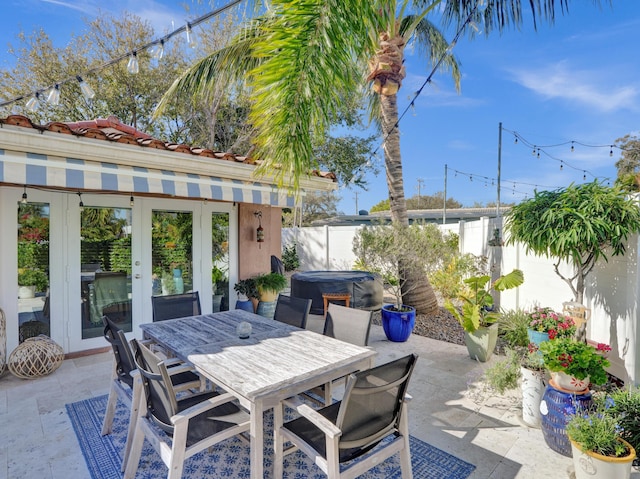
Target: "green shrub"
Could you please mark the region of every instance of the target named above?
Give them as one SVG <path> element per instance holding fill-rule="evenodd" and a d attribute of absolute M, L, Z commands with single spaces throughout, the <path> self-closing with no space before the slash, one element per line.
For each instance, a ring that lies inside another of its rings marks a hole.
<path fill-rule="evenodd" d="M 471 254 L 453 255 L 445 266 L 433 272 L 429 277 L 431 284 L 435 290 L 439 292 L 443 299 L 453 299 L 458 297 L 462 294 L 466 287 L 463 281 L 466 277 L 482 275 L 486 272 L 486 257 L 478 257 Z"/>
<path fill-rule="evenodd" d="M 285 271 L 292 271 L 297 269 L 300 265 L 300 260 L 297 251 L 297 247 L 296 243 L 293 243 L 284 247 L 282 254 L 282 260 Z"/>
<path fill-rule="evenodd" d="M 30 286 L 35 285 L 38 292 L 45 291 L 49 283 L 48 279 L 48 275 L 43 271 L 39 269 L 33 268 L 20 268 L 18 272 L 18 284 L 21 286 Z"/>
<path fill-rule="evenodd" d="M 618 389 L 609 393 L 612 402 L 609 402 L 610 406 L 608 410 L 609 414 L 616 416 L 618 424 L 622 430 L 621 437 L 632 445 L 636 451 L 640 451 L 640 387 L 636 387 L 629 389 Z"/>
<path fill-rule="evenodd" d="M 505 391 L 516 388 L 521 374 L 520 370 L 522 362 L 522 356 L 512 349 L 507 349 L 505 358 L 498 361 L 485 370 L 484 375 L 484 380 L 494 389 L 500 394 L 504 394 Z"/>
<path fill-rule="evenodd" d="M 527 328 L 530 320 L 528 313 L 521 309 L 516 309 L 514 310 L 503 310 L 498 321 L 499 327 L 499 336 L 511 347 L 526 347 L 529 343 L 527 332 Z"/>

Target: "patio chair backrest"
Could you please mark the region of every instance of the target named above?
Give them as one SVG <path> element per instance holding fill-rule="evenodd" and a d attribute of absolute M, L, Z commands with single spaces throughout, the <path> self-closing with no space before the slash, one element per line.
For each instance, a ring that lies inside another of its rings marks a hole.
<path fill-rule="evenodd" d="M 147 415 L 153 422 L 167 433 L 172 435 L 174 431 L 170 418 L 178 412 L 175 390 L 174 389 L 166 366 L 162 360 L 144 345 L 133 338 L 131 344 L 133 349 L 135 362 L 138 370 L 142 376 L 143 388 L 147 404 Z"/>
<path fill-rule="evenodd" d="M 153 322 L 184 317 L 200 315 L 201 309 L 198 290 L 188 293 L 160 296 L 152 296 Z"/>
<path fill-rule="evenodd" d="M 133 356 L 129 344 L 123 331 L 112 321 L 107 316 L 103 316 L 104 330 L 104 338 L 111 344 L 115 358 L 116 364 L 116 370 L 118 379 L 126 384 L 133 389 L 133 379 L 130 372 L 136 368 Z"/>
<path fill-rule="evenodd" d="M 324 327 L 323 334 L 359 346 L 367 346 L 372 322 L 372 312 L 343 306 L 333 303 L 329 303 Z"/>
<path fill-rule="evenodd" d="M 294 326 L 302 329 L 306 328 L 307 321 L 312 302 L 312 299 L 298 298 L 280 294 L 278 297 L 274 314 L 274 320 Z"/>
<path fill-rule="evenodd" d="M 336 425 L 342 432 L 339 443 L 340 455 L 340 462 L 348 461 L 365 453 L 375 446 L 382 439 L 400 428 L 400 414 L 410 378 L 417 359 L 416 355 L 412 354 L 382 365 L 350 375 L 337 417 Z"/>

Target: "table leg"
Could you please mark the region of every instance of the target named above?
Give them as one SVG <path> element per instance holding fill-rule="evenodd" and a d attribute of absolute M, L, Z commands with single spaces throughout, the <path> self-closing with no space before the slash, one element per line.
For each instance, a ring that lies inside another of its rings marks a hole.
<path fill-rule="evenodd" d="M 250 413 L 251 417 L 250 422 L 250 457 L 251 479 L 264 479 L 264 459 L 263 455 L 264 439 L 264 423 L 263 414 L 264 410 L 260 403 L 251 402 Z"/>

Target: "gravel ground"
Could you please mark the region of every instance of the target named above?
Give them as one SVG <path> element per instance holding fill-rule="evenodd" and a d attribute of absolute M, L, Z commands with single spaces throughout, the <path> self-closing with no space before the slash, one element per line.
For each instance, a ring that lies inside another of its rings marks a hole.
<path fill-rule="evenodd" d="M 439 311 L 434 315 L 429 316 L 420 314 L 416 315 L 416 323 L 413 333 L 434 339 L 448 342 L 456 344 L 464 345 L 464 332 L 461 326 L 455 318 L 444 308 L 440 307 Z M 381 314 L 379 310 L 373 313 L 373 324 L 381 325 Z"/>

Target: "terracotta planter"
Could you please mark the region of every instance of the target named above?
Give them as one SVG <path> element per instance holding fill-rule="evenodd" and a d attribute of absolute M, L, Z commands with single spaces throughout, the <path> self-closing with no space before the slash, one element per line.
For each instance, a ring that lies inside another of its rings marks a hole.
<path fill-rule="evenodd" d="M 626 440 L 618 439 L 627 446 L 630 452 L 629 455 L 622 457 L 615 457 L 603 456 L 594 452 L 588 451 L 583 451 L 579 445 L 569 438 L 571 446 L 576 479 L 629 479 L 631 472 L 631 467 L 636 454 L 634 449 Z"/>
<path fill-rule="evenodd" d="M 486 362 L 492 355 L 497 342 L 498 332 L 498 324 L 494 324 L 488 327 L 480 327 L 474 332 L 465 332 L 465 341 L 470 357 L 481 362 Z"/>
<path fill-rule="evenodd" d="M 590 378 L 578 379 L 565 373 L 561 371 L 551 372 L 552 379 L 553 379 L 556 386 L 561 390 L 570 392 L 579 393 L 588 389 L 590 382 Z"/>

